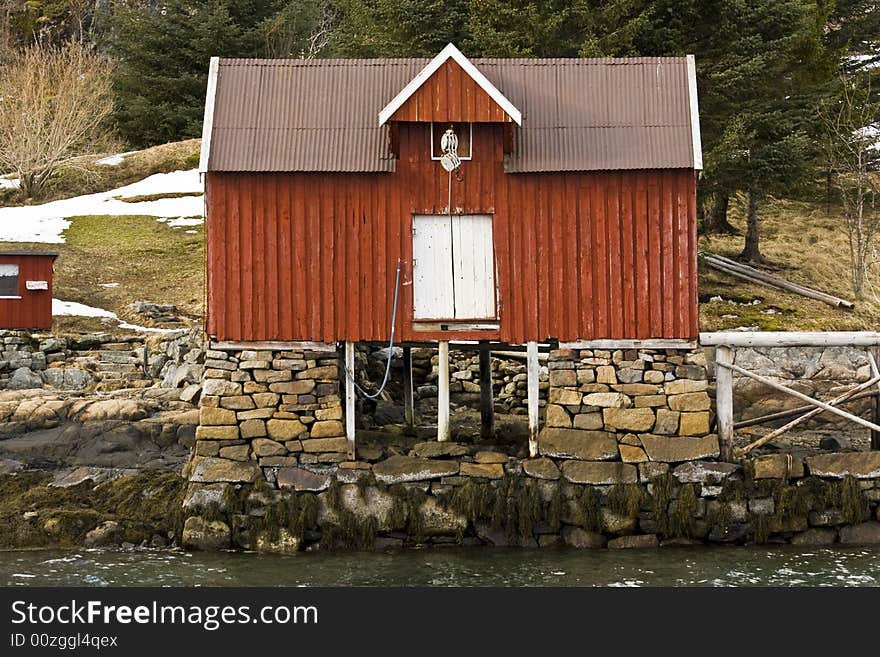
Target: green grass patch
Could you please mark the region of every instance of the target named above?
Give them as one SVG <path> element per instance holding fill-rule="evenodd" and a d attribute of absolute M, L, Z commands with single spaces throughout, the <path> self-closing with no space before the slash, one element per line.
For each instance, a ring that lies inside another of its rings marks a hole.
<path fill-rule="evenodd" d="M 182 312 L 195 316 L 202 316 L 204 303 L 204 225 L 175 229 L 150 216 L 83 216 L 71 218 L 71 226 L 63 233 L 67 243 L 50 246 L 60 254 L 56 261 L 53 296 L 68 301 L 74 301 L 112 311 L 123 319 L 136 324 L 145 324 L 144 318 L 132 312 L 127 306 L 136 300 L 175 304 Z M 107 324 L 99 318 L 58 318 L 55 330 L 107 330 Z M 0 244 L 0 249 L 43 251 L 47 249 L 47 244 Z M 100 287 L 102 283 L 118 283 L 117 288 Z"/>
<path fill-rule="evenodd" d="M 165 199 L 170 199 L 194 196 L 202 196 L 202 193 L 180 192 L 172 192 L 168 193 L 160 193 L 145 195 L 140 195 L 128 197 L 117 197 L 117 200 L 127 203 L 134 203 L 155 201 Z"/>

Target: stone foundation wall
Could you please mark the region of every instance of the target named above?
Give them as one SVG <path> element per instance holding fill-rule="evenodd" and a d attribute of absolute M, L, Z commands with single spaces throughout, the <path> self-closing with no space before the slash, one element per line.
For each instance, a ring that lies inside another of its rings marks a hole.
<path fill-rule="evenodd" d="M 705 356 L 702 350 L 562 350 L 551 351 L 549 359 L 549 388 L 544 427 L 539 438 L 539 449 L 543 455 L 555 457 L 573 457 L 597 462 L 596 468 L 608 468 L 605 462 L 620 461 L 624 463 L 675 462 L 719 457 L 718 435 L 711 433 L 712 415 Z"/>
<path fill-rule="evenodd" d="M 358 460 L 330 464 L 323 475 L 277 480 L 279 488 L 272 487 L 254 465 L 249 469 L 225 469 L 219 478 L 191 482 L 185 498 L 184 546 L 193 549 L 243 548 L 271 552 L 351 548 L 363 549 L 444 544 L 538 547 L 565 545 L 580 548 L 621 548 L 693 545 L 708 543 L 880 544 L 880 453 L 824 454 L 802 459 L 784 454 L 763 456 L 737 464 L 706 461 L 623 463 L 549 457 L 521 459 L 496 446 L 427 442 L 404 445 L 376 444 L 358 446 Z"/>
<path fill-rule="evenodd" d="M 333 345 L 322 351 L 258 350 L 221 351 L 210 348 L 206 353 L 200 401 L 200 425 L 197 430 L 194 455 L 185 474 L 192 482 L 253 482 L 259 480 L 273 487 L 324 478 L 336 471 L 336 464 L 347 459 L 347 442 L 345 436 L 340 388 L 343 372 L 339 355 Z"/>

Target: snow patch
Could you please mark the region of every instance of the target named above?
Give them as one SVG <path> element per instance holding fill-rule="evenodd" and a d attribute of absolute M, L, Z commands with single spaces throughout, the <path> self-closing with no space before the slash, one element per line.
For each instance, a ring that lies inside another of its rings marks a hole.
<path fill-rule="evenodd" d="M 82 304 L 77 302 L 65 301 L 53 298 L 52 301 L 52 312 L 53 316 L 71 316 L 94 317 L 111 319 L 119 323 L 119 328 L 132 330 L 162 333 L 172 332 L 179 329 L 166 329 L 145 327 L 124 322 L 113 312 L 103 309 Z"/>
<path fill-rule="evenodd" d="M 20 187 L 20 181 L 18 178 L 14 178 L 12 174 L 8 174 L 0 177 L 0 189 L 16 189 Z"/>
<path fill-rule="evenodd" d="M 63 233 L 70 225 L 69 217 L 85 215 L 117 216 L 122 215 L 144 215 L 162 218 L 172 217 L 187 218 L 202 217 L 204 208 L 203 186 L 197 169 L 152 175 L 140 181 L 109 191 L 60 200 L 38 205 L 0 208 L 0 241 L 25 242 L 64 243 Z M 198 195 L 159 199 L 154 201 L 130 203 L 118 199 L 130 197 L 165 193 L 190 193 Z"/>
<path fill-rule="evenodd" d="M 204 223 L 204 217 L 179 217 L 177 218 L 159 218 L 158 221 L 165 223 L 171 227 L 184 227 L 200 225 Z M 190 230 L 185 232 L 191 232 Z"/>
<path fill-rule="evenodd" d="M 117 166 L 121 164 L 127 156 L 135 153 L 139 151 L 131 151 L 128 152 L 117 154 L 112 155 L 95 161 L 95 164 L 106 166 Z"/>

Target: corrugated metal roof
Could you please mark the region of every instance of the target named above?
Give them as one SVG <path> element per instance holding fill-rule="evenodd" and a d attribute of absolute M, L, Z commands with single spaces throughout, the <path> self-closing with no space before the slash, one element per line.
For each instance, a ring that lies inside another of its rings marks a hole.
<path fill-rule="evenodd" d="M 508 172 L 560 171 L 694 167 L 694 148 L 691 124 L 687 58 L 530 59 L 475 59 L 471 61 L 523 114 L 522 126 L 515 128 L 515 149 L 506 162 Z M 394 159 L 388 148 L 388 126 L 378 126 L 378 113 L 430 60 L 420 59 L 298 60 L 220 59 L 211 136 L 209 171 L 322 171 L 377 172 L 394 170 Z"/>

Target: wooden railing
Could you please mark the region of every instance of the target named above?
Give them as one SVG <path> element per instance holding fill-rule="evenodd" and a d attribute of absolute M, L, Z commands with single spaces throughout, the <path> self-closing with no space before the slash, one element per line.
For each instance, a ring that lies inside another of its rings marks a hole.
<path fill-rule="evenodd" d="M 877 363 L 880 358 L 880 332 L 713 332 L 700 334 L 700 345 L 705 346 L 716 346 L 716 421 L 722 460 L 728 460 L 741 456 L 766 443 L 821 412 L 826 411 L 837 415 L 871 430 L 871 449 L 880 449 L 880 395 L 873 395 L 872 422 L 838 407 L 860 396 L 871 388 L 876 388 L 880 393 L 880 371 Z M 826 402 L 819 400 L 734 364 L 734 349 L 746 347 L 764 348 L 781 347 L 827 347 L 832 346 L 860 347 L 866 348 L 872 376 L 866 381 L 853 387 L 844 393 Z M 733 373 L 753 379 L 769 387 L 801 400 L 814 408 L 742 448 L 734 449 L 733 392 Z"/>

